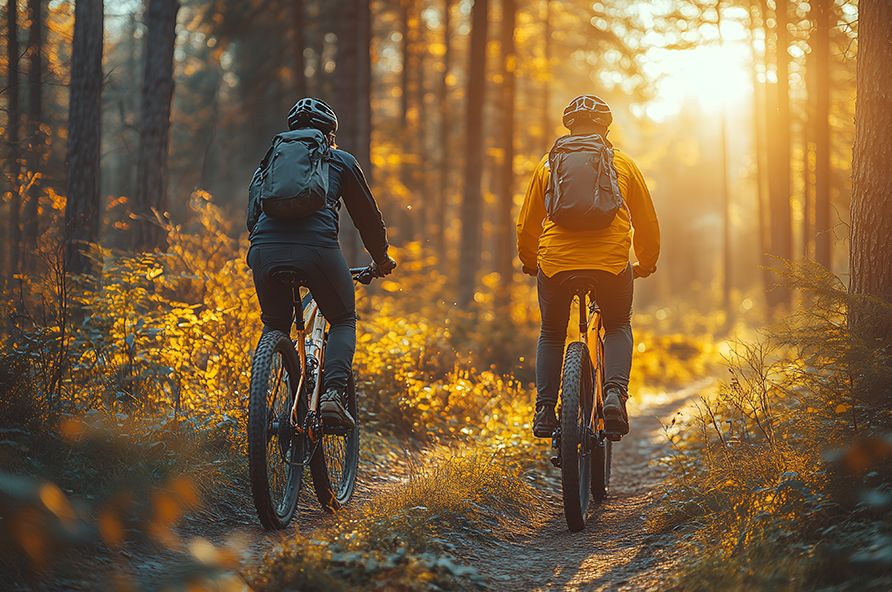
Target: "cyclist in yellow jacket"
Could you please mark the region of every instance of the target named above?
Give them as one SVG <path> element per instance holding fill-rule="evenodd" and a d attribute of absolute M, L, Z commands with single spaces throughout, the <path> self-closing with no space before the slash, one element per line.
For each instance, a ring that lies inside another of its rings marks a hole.
<path fill-rule="evenodd" d="M 660 230 L 655 210 L 643 176 L 632 159 L 616 149 L 614 158 L 619 188 L 625 203 L 609 226 L 603 229 L 575 231 L 560 227 L 546 216 L 545 195 L 550 175 L 548 155 L 542 158 L 534 172 L 517 223 L 518 252 L 524 272 L 537 278 L 537 288 L 541 317 L 541 328 L 536 357 L 537 398 L 533 429 L 536 437 L 550 437 L 557 426 L 555 411 L 561 377 L 561 367 L 570 313 L 571 296 L 561 283 L 575 271 L 590 270 L 595 280 L 597 301 L 601 310 L 605 331 L 605 420 L 607 430 L 627 434 L 629 430 L 626 402 L 633 347 L 631 312 L 634 277 L 648 277 L 655 269 L 660 250 Z M 607 138 L 612 115 L 606 102 L 593 95 L 580 95 L 564 109 L 563 122 L 572 135 L 600 135 L 608 147 L 613 148 Z M 630 265 L 629 250 L 633 245 L 638 262 Z"/>

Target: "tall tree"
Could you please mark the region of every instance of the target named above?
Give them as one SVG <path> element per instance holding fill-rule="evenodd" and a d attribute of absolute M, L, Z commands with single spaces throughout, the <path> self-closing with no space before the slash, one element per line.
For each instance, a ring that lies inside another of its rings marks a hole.
<path fill-rule="evenodd" d="M 20 182 L 21 170 L 19 138 L 20 115 L 19 110 L 19 82 L 18 7 L 16 1 L 7 0 L 7 52 L 8 86 L 7 90 L 8 128 L 7 140 L 9 151 L 9 175 L 11 183 L 11 193 L 9 223 L 10 230 L 9 237 L 8 264 L 9 278 L 20 272 L 20 245 L 21 237 L 20 214 L 21 203 Z"/>
<path fill-rule="evenodd" d="M 453 123 L 450 109 L 449 82 L 451 63 L 451 14 L 452 0 L 444 0 L 442 25 L 444 50 L 443 57 L 442 75 L 438 92 L 438 101 L 440 112 L 440 117 L 438 139 L 440 149 L 439 174 L 439 188 L 435 218 L 436 228 L 435 245 L 442 264 L 447 260 L 447 250 L 445 234 L 446 220 L 446 207 L 449 197 L 450 145 L 450 133 Z"/>
<path fill-rule="evenodd" d="M 140 138 L 134 212 L 133 246 L 135 250 L 166 249 L 166 232 L 156 220 L 156 215 L 163 215 L 167 208 L 168 157 L 172 98 L 174 89 L 173 62 L 176 37 L 176 18 L 180 5 L 177 0 L 149 0 L 147 15 L 147 26 L 144 81 L 142 90 Z"/>
<path fill-rule="evenodd" d="M 338 141 L 341 146 L 355 156 L 366 175 L 371 171 L 370 155 L 371 129 L 371 65 L 369 48 L 371 37 L 371 15 L 369 2 L 365 0 L 342 0 L 342 5 L 338 45 L 337 68 L 339 75 L 337 79 L 338 88 L 337 101 L 334 107 L 342 116 L 339 120 Z M 352 224 L 341 224 L 340 229 L 340 238 L 345 257 L 350 265 L 360 265 L 364 258 L 361 254 L 361 243 L 358 233 Z"/>
<path fill-rule="evenodd" d="M 516 83 L 515 74 L 516 60 L 515 47 L 516 7 L 515 0 L 502 0 L 501 54 L 502 95 L 497 109 L 502 115 L 502 120 L 500 146 L 503 151 L 503 158 L 498 171 L 499 182 L 498 213 L 496 228 L 496 270 L 500 276 L 500 285 L 503 299 L 508 299 L 513 277 L 513 261 L 516 250 L 514 226 L 512 213 L 513 209 L 514 169 L 515 95 Z"/>
<path fill-rule="evenodd" d="M 80 249 L 84 243 L 96 242 L 98 237 L 100 201 L 100 157 L 103 31 L 104 17 L 102 0 L 77 0 L 75 6 L 75 20 L 72 47 L 68 128 L 68 168 L 65 217 L 66 221 L 66 251 L 67 269 L 75 274 L 89 271 L 89 259 L 83 256 Z"/>
<path fill-rule="evenodd" d="M 43 167 L 44 144 L 41 123 L 43 118 L 42 99 L 43 63 L 42 57 L 43 49 L 43 0 L 29 0 L 28 11 L 30 24 L 28 46 L 29 74 L 27 150 L 27 172 L 34 177 L 29 183 L 23 215 L 23 242 L 25 246 L 24 256 L 26 261 L 25 270 L 34 271 L 36 261 L 34 257 L 38 245 L 39 227 L 38 213 L 39 209 L 39 192 L 40 186 L 39 175 Z"/>
<path fill-rule="evenodd" d="M 776 0 L 775 17 L 776 26 L 771 31 L 766 18 L 766 31 L 774 42 L 773 49 L 776 77 L 774 93 L 769 93 L 768 109 L 767 113 L 769 164 L 769 210 L 771 214 L 770 235 L 771 254 L 788 260 L 792 259 L 792 232 L 790 190 L 790 121 L 789 98 L 789 33 L 787 27 L 788 0 Z M 776 287 L 768 292 L 768 302 L 773 307 L 790 302 L 790 291 L 781 287 Z"/>
<path fill-rule="evenodd" d="M 476 277 L 481 259 L 482 237 L 482 184 L 484 141 L 483 117 L 485 94 L 485 70 L 487 35 L 487 0 L 475 0 L 472 11 L 472 21 L 468 71 L 468 85 L 464 187 L 461 208 L 461 238 L 458 281 L 459 285 L 459 305 L 466 308 L 473 299 L 476 287 Z"/>
<path fill-rule="evenodd" d="M 545 79 L 542 89 L 543 96 L 542 101 L 543 146 L 542 151 L 547 152 L 550 148 L 552 140 L 553 130 L 553 119 L 550 111 L 551 71 L 551 58 L 553 42 L 552 37 L 552 25 L 551 0 L 544 0 L 544 6 L 545 12 L 543 20 L 544 32 L 543 36 L 545 67 L 546 68 Z"/>
<path fill-rule="evenodd" d="M 853 155 L 853 172 L 851 214 L 850 279 L 849 288 L 851 293 L 871 295 L 892 303 L 892 169 L 889 165 L 892 160 L 892 145 L 889 140 L 892 136 L 892 78 L 888 75 L 892 57 L 892 46 L 889 42 L 889 32 L 892 28 L 892 4 L 884 0 L 861 0 L 859 7 L 857 76 L 857 93 Z M 877 334 L 887 333 L 892 327 L 877 327 Z"/>
<path fill-rule="evenodd" d="M 305 67 L 304 52 L 306 48 L 306 42 L 304 30 L 305 24 L 305 11 L 304 0 L 292 0 L 292 25 L 294 60 L 293 66 L 295 86 L 295 101 L 307 96 L 307 84 L 305 72 Z"/>
<path fill-rule="evenodd" d="M 830 191 L 831 179 L 831 139 L 829 117 L 830 105 L 830 15 L 832 2 L 828 0 L 813 0 L 814 20 L 814 35 L 815 93 L 815 123 L 814 127 L 815 155 L 815 261 L 829 269 L 832 267 L 830 223 L 831 207 Z"/>

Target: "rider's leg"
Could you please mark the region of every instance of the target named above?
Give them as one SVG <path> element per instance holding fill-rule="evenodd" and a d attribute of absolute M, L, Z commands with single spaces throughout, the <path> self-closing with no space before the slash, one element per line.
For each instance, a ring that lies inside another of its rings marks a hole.
<path fill-rule="evenodd" d="M 247 259 L 248 265 L 252 269 L 254 283 L 261 310 L 261 319 L 264 324 L 264 333 L 268 330 L 277 330 L 289 335 L 294 312 L 293 296 L 291 288 L 264 277 L 263 271 L 278 263 L 290 263 L 288 248 L 258 246 L 250 248 Z"/>
<path fill-rule="evenodd" d="M 323 365 L 323 382 L 320 410 L 326 424 L 351 428 L 356 424 L 347 410 L 343 399 L 356 347 L 356 316 L 354 283 L 348 267 L 340 249 L 307 247 L 307 251 L 302 266 L 307 276 L 309 288 L 322 314 L 330 324 Z"/>
<path fill-rule="evenodd" d="M 633 275 L 631 266 L 628 266 L 621 274 L 615 275 L 605 272 L 598 273 L 597 302 L 600 308 L 605 332 L 604 338 L 605 350 L 605 391 L 612 387 L 621 389 L 624 394 L 627 392 L 631 368 L 633 345 L 633 338 L 631 326 L 631 315 L 633 295 Z"/>
<path fill-rule="evenodd" d="M 604 272 L 597 273 L 597 301 L 602 313 L 602 320 L 605 330 L 604 343 L 605 383 L 604 387 L 605 399 L 604 412 L 608 431 L 626 434 L 629 430 L 628 416 L 625 407 L 632 360 L 633 340 L 631 325 L 631 312 L 633 293 L 633 272 L 630 264 L 619 276 Z"/>
<path fill-rule="evenodd" d="M 549 278 L 540 270 L 538 275 L 537 288 L 541 320 L 541 329 L 537 348 L 536 365 L 537 399 L 533 427 L 534 435 L 538 437 L 550 437 L 557 425 L 557 421 L 554 410 L 557 400 L 561 377 L 561 368 L 569 318 L 571 297 L 567 290 L 561 287 L 557 277 Z"/>
<path fill-rule="evenodd" d="M 540 269 L 537 280 L 537 290 L 541 321 L 541 326 L 537 349 L 536 366 L 537 405 L 556 405 L 561 377 L 561 369 L 569 319 L 572 296 L 560 283 L 558 276 L 549 278 Z"/>

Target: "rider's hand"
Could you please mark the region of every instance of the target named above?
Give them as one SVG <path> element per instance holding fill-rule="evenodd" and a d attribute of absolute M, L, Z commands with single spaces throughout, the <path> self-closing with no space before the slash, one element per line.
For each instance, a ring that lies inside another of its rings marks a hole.
<path fill-rule="evenodd" d="M 524 265 L 522 268 L 523 273 L 524 273 L 533 277 L 537 277 L 538 273 L 538 268 L 531 268 Z"/>
<path fill-rule="evenodd" d="M 645 278 L 647 277 L 656 271 L 656 267 L 649 270 L 644 270 L 637 262 L 633 264 L 633 278 Z"/>
<path fill-rule="evenodd" d="M 397 265 L 396 261 L 389 256 L 388 256 L 381 262 L 373 262 L 371 266 L 371 271 L 375 277 L 384 277 L 393 272 Z"/>

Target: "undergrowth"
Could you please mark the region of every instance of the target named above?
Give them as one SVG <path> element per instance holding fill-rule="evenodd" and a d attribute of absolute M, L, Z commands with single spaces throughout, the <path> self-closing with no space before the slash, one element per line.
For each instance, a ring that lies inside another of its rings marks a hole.
<path fill-rule="evenodd" d="M 441 449 L 404 481 L 351 513 L 335 527 L 312 534 L 312 540 L 300 537 L 283 543 L 282 547 L 267 555 L 258 569 L 248 575 L 248 582 L 258 591 L 289 590 L 377 590 L 383 588 L 408 591 L 466 589 L 468 584 L 482 585 L 482 578 L 475 570 L 457 565 L 448 555 L 494 537 L 525 532 L 540 525 L 543 515 L 541 493 L 521 478 L 520 469 L 500 455 L 478 449 L 458 452 Z"/>
<path fill-rule="evenodd" d="M 890 326 L 892 307 L 868 298 L 848 295 L 840 281 L 816 264 L 788 264 L 785 277 L 804 295 L 800 310 L 767 333 L 759 343 L 739 343 L 730 360 L 730 379 L 699 404 L 699 413 L 690 421 L 674 421 L 666 429 L 676 453 L 664 460 L 671 471 L 661 510 L 651 519 L 655 529 L 676 531 L 691 560 L 684 562 L 676 583 L 679 590 L 888 590 L 892 584 L 892 412 L 888 399 L 892 381 L 892 337 L 871 331 L 869 327 Z"/>

